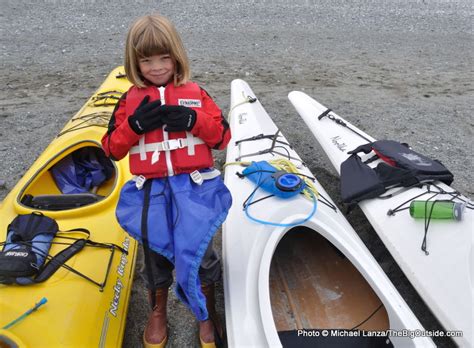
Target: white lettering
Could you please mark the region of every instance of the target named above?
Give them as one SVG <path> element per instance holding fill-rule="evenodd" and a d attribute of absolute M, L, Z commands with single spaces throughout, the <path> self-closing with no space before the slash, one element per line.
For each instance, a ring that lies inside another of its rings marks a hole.
<path fill-rule="evenodd" d="M 178 105 L 182 106 L 191 107 L 202 107 L 201 102 L 200 100 L 188 99 L 178 99 Z"/>
<path fill-rule="evenodd" d="M 117 267 L 117 272 L 118 276 L 115 285 L 113 289 L 114 291 L 114 295 L 112 301 L 110 305 L 109 311 L 115 318 L 117 315 L 117 311 L 118 311 L 121 294 L 121 292 L 124 286 L 120 278 L 124 276 L 127 263 L 128 263 L 127 254 L 122 253 L 119 263 Z M 122 244 L 123 249 L 128 252 L 130 243 L 130 238 L 126 237 Z"/>
<path fill-rule="evenodd" d="M 111 306 L 109 310 L 109 311 L 115 318 L 117 315 L 117 310 L 118 310 L 121 293 L 122 287 L 123 289 L 123 284 L 120 279 L 121 278 L 117 278 L 117 281 L 113 289 L 114 289 L 114 296 L 112 300 Z"/>
<path fill-rule="evenodd" d="M 5 253 L 5 256 L 24 257 L 26 257 L 30 254 L 27 252 L 10 251 L 9 251 Z"/>
<path fill-rule="evenodd" d="M 127 255 L 124 253 L 122 253 L 119 264 L 117 269 L 117 273 L 121 276 L 123 277 L 124 275 L 126 266 L 128 262 Z M 127 251 L 128 251 L 130 243 L 130 241 L 128 237 L 124 240 L 124 241 L 122 245 L 124 250 Z"/>
<path fill-rule="evenodd" d="M 340 142 L 341 138 L 340 136 L 334 136 L 336 137 L 332 137 L 331 139 L 333 143 L 340 151 L 345 152 L 347 148 L 347 146 L 344 142 Z"/>

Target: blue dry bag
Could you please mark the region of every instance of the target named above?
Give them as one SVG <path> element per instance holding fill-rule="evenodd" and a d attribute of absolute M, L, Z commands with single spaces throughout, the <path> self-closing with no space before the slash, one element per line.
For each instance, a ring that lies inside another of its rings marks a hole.
<path fill-rule="evenodd" d="M 305 182 L 296 174 L 278 170 L 266 161 L 261 161 L 257 162 L 252 162 L 250 166 L 245 169 L 241 174 L 252 181 L 260 188 L 280 198 L 290 198 L 302 192 L 306 187 Z"/>
<path fill-rule="evenodd" d="M 317 200 L 311 189 L 309 192 L 313 202 L 313 208 L 309 215 L 303 220 L 287 224 L 267 221 L 262 220 L 251 216 L 248 210 L 249 206 L 254 203 L 253 198 L 257 190 L 261 188 L 275 196 L 286 199 L 296 196 L 306 188 L 306 182 L 297 174 L 278 170 L 266 161 L 261 161 L 257 162 L 252 162 L 239 176 L 248 178 L 257 185 L 254 190 L 245 201 L 243 206 L 246 216 L 250 219 L 258 223 L 275 226 L 288 227 L 299 225 L 310 219 L 316 211 L 317 205 Z"/>
<path fill-rule="evenodd" d="M 104 182 L 111 178 L 114 172 L 114 167 L 110 160 L 105 155 L 103 151 L 98 148 L 92 147 L 86 147 L 76 151 L 65 157 L 51 168 L 52 175 L 59 189 L 65 194 L 75 194 L 88 192 L 94 187 L 98 187 Z"/>
<path fill-rule="evenodd" d="M 38 212 L 31 213 L 33 214 L 18 215 L 8 227 L 7 237 L 3 249 L 0 253 L 0 283 L 8 284 L 11 283 L 24 284 L 29 283 L 29 278 L 35 276 L 44 263 L 49 251 L 52 240 L 58 231 L 58 226 L 56 221 Z"/>

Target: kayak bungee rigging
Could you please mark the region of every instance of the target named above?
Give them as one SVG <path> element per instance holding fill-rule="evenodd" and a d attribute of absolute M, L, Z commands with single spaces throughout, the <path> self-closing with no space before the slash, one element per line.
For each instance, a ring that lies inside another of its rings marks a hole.
<path fill-rule="evenodd" d="M 429 227 L 432 220 L 434 210 L 436 203 L 449 202 L 461 202 L 463 207 L 462 209 L 467 209 L 474 210 L 474 203 L 467 199 L 463 199 L 460 192 L 454 190 L 450 192 L 446 191 L 442 188 L 434 183 L 425 184 L 427 190 L 403 202 L 394 208 L 387 211 L 387 216 L 392 216 L 401 211 L 410 209 L 411 205 L 407 206 L 406 205 L 413 202 L 418 198 L 420 198 L 426 195 L 432 194 L 429 198 L 424 201 L 424 209 L 425 213 L 423 214 L 424 220 L 424 237 L 421 245 L 421 249 L 428 257 L 429 253 L 427 247 L 427 236 Z M 448 200 L 432 200 L 439 195 L 447 195 L 452 197 Z M 462 216 L 462 211 L 461 211 L 457 220 L 461 220 Z M 436 188 L 438 190 L 433 192 L 432 187 Z M 431 202 L 431 206 L 427 204 Z"/>
<path fill-rule="evenodd" d="M 61 267 L 77 275 L 99 287 L 101 292 L 106 284 L 115 250 L 119 250 L 127 256 L 128 252 L 118 245 L 111 243 L 101 243 L 90 240 L 90 231 L 83 228 L 76 228 L 65 231 L 59 230 L 57 222 L 39 212 L 33 212 L 32 214 L 18 215 L 8 227 L 7 240 L 0 243 L 3 248 L 0 252 L 0 283 L 8 285 L 13 284 L 26 285 L 42 283 L 47 280 Z M 65 263 L 86 246 L 110 249 L 111 253 L 104 278 L 100 283 Z M 53 256 L 49 252 L 51 245 L 63 245 L 68 246 Z M 87 238 L 76 238 L 64 236 L 66 234 L 77 234 L 85 234 Z M 74 241 L 71 243 L 52 241 L 56 238 Z"/>
<path fill-rule="evenodd" d="M 397 212 L 411 208 L 409 207 L 401 208 L 416 199 L 431 194 L 426 203 L 424 218 L 424 237 L 420 248 L 427 256 L 427 234 L 436 204 L 447 200 L 434 200 L 438 195 L 443 194 L 451 196 L 450 201 L 462 202 L 467 209 L 474 209 L 474 204 L 467 200 L 461 198 L 461 193 L 454 190 L 449 193 L 434 183 L 441 181 L 450 186 L 453 180 L 453 174 L 440 162 L 429 158 L 412 150 L 407 144 L 401 144 L 395 141 L 387 140 L 372 141 L 340 118 L 331 114 L 332 110 L 328 108 L 317 117 L 318 121 L 326 117 L 338 125 L 344 127 L 365 140 L 370 142 L 346 152 L 350 155 L 341 165 L 341 195 L 344 203 L 348 204 L 348 208 L 365 199 L 372 198 L 388 199 L 401 191 L 384 196 L 383 194 L 389 189 L 397 187 L 404 187 L 409 188 L 426 186 L 426 191 L 419 194 L 396 207 L 387 211 L 387 216 L 392 216 Z M 368 154 L 373 151 L 373 155 L 363 161 L 356 153 L 362 152 Z M 368 164 L 381 159 L 376 168 L 371 168 Z M 434 202 L 428 211 L 428 202 Z M 431 191 L 431 187 L 435 187 L 439 191 Z"/>
<path fill-rule="evenodd" d="M 267 161 L 253 162 L 240 173 L 235 173 L 241 178 L 248 178 L 256 184 L 255 188 L 243 202 L 243 208 L 247 217 L 256 222 L 275 226 L 290 227 L 302 224 L 311 218 L 316 211 L 317 205 L 317 198 L 318 192 L 313 186 L 306 182 L 307 178 L 314 180 L 314 178 L 299 173 L 291 162 L 287 160 L 276 160 L 275 162 L 279 164 L 279 170 L 273 165 L 272 161 L 268 162 Z M 284 199 L 293 197 L 301 193 L 310 199 L 313 204 L 311 212 L 303 219 L 289 223 L 280 223 L 263 220 L 250 215 L 249 206 L 268 198 L 276 196 Z M 253 201 L 254 196 L 259 188 L 271 194 L 256 201 Z M 281 170 L 281 167 L 286 165 L 287 168 L 292 168 L 292 171 Z M 300 174 L 304 179 L 299 179 Z"/>
<path fill-rule="evenodd" d="M 337 124 L 341 126 L 346 128 L 352 132 L 356 134 L 367 141 L 372 141 L 366 137 L 362 134 L 353 128 L 351 127 L 345 122 L 341 119 L 336 117 L 332 114 L 333 110 L 329 108 L 322 113 L 318 116 L 317 117 L 319 121 L 325 117 L 326 117 Z"/>
<path fill-rule="evenodd" d="M 229 165 L 240 165 L 246 167 L 244 171 L 235 174 L 241 179 L 247 177 L 257 185 L 243 203 L 243 209 L 247 218 L 255 222 L 274 226 L 287 227 L 291 227 L 303 224 L 315 214 L 318 202 L 318 198 L 322 199 L 321 203 L 325 204 L 337 212 L 335 206 L 327 199 L 320 195 L 312 183 L 316 178 L 300 173 L 297 168 L 290 160 L 298 161 L 298 167 L 307 166 L 301 159 L 291 156 L 287 148 L 293 149 L 289 143 L 284 141 L 279 140 L 281 131 L 279 129 L 273 134 L 260 134 L 235 141 L 235 145 L 240 147 L 241 143 L 263 140 L 271 140 L 271 144 L 269 148 L 253 153 L 248 153 L 242 154 L 239 150 L 239 155 L 234 162 L 228 162 L 224 164 L 224 168 Z M 271 197 L 289 198 L 300 193 L 302 194 L 313 203 L 312 209 L 305 218 L 286 224 L 262 220 L 251 215 L 248 207 Z M 285 158 L 259 162 L 241 162 L 241 158 L 263 155 L 265 154 L 279 155 Z M 232 107 L 229 116 L 236 107 L 248 103 L 254 103 L 259 99 L 249 96 L 243 95 L 243 100 Z M 260 188 L 271 194 L 257 200 L 253 200 L 256 193 Z M 286 153 L 275 151 L 276 148 L 282 148 Z M 283 184 L 286 180 L 287 184 Z"/>
<path fill-rule="evenodd" d="M 284 157 L 290 160 L 294 160 L 299 161 L 301 165 L 305 166 L 301 159 L 297 158 L 291 156 L 286 147 L 281 145 L 285 145 L 291 148 L 290 144 L 278 140 L 280 129 L 275 134 L 271 134 L 267 135 L 261 134 L 248 138 L 239 140 L 236 145 L 240 144 L 244 142 L 264 139 L 268 139 L 272 141 L 270 147 L 266 149 L 261 150 L 255 153 L 240 154 L 234 161 L 240 161 L 242 158 L 265 154 L 269 153 L 273 155 L 279 155 Z M 282 153 L 275 150 L 276 148 L 280 148 L 286 151 L 286 153 Z"/>
<path fill-rule="evenodd" d="M 111 112 L 106 112 L 102 111 L 100 112 L 96 112 L 89 114 L 80 116 L 73 119 L 74 120 L 80 120 L 82 121 L 70 127 L 65 129 L 56 136 L 59 137 L 67 133 L 87 128 L 92 127 L 98 127 L 107 128 L 110 118 L 112 114 Z"/>

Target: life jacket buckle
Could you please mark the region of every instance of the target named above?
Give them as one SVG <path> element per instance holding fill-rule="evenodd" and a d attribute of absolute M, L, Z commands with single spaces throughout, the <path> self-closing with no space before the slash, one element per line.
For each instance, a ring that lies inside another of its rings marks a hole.
<path fill-rule="evenodd" d="M 162 144 L 162 149 L 165 151 L 169 151 L 178 149 L 186 147 L 185 146 L 184 139 L 178 138 L 180 139 L 172 139 L 164 141 L 160 144 Z"/>
<path fill-rule="evenodd" d="M 199 171 L 197 170 L 194 171 L 190 173 L 190 175 L 191 179 L 197 184 L 201 186 L 204 180 L 203 177 Z"/>
<path fill-rule="evenodd" d="M 141 190 L 143 187 L 147 179 L 142 175 L 140 175 L 135 178 L 135 185 L 138 190 Z"/>

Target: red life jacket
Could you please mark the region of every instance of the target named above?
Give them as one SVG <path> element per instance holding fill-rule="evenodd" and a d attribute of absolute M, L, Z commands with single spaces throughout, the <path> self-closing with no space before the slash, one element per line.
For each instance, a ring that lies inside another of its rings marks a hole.
<path fill-rule="evenodd" d="M 142 175 L 148 178 L 164 177 L 184 173 L 190 173 L 196 170 L 213 166 L 213 159 L 211 150 L 203 140 L 194 136 L 189 132 L 167 132 L 162 128 L 143 134 L 139 142 L 134 145 L 129 152 L 130 170 L 133 175 Z M 141 88 L 133 87 L 128 91 L 126 99 L 126 115 L 132 115 L 145 96 L 150 95 L 150 101 L 161 99 L 163 105 L 183 105 L 199 111 L 202 106 L 201 88 L 195 83 L 191 82 L 181 86 L 170 84 L 165 87 L 155 87 Z"/>

